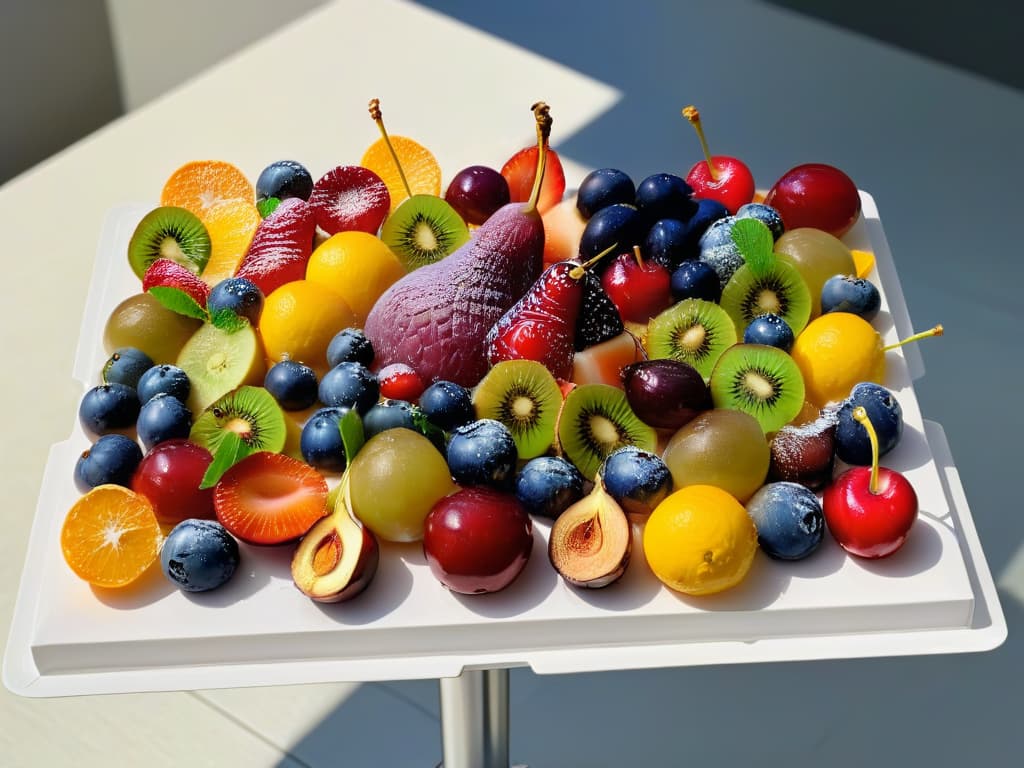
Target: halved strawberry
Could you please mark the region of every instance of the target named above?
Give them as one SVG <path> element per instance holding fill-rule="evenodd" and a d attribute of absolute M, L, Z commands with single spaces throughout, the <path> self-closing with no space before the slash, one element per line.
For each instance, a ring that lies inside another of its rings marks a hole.
<path fill-rule="evenodd" d="M 538 152 L 537 146 L 531 146 L 520 151 L 507 161 L 501 169 L 501 174 L 508 182 L 511 202 L 526 202 L 530 197 L 536 175 Z M 554 150 L 548 149 L 544 176 L 536 209 L 542 214 L 560 202 L 566 187 L 565 175 L 559 158 Z"/>
<path fill-rule="evenodd" d="M 316 521 L 326 513 L 328 487 L 322 475 L 304 462 L 282 454 L 258 451 L 237 463 L 224 474 L 214 488 L 214 505 L 218 520 L 234 536 L 249 543 L 263 545 L 277 544 L 296 539 L 309 530 Z"/>
<path fill-rule="evenodd" d="M 315 211 L 316 223 L 329 234 L 352 230 L 376 234 L 390 209 L 391 197 L 385 182 L 373 171 L 360 166 L 339 166 L 325 173 L 315 184 L 309 202 Z"/>
<path fill-rule="evenodd" d="M 171 259 L 159 258 L 150 265 L 143 277 L 143 291 L 152 293 L 165 307 L 181 314 L 200 319 L 206 319 L 206 307 L 210 288 L 206 283 L 185 267 Z"/>

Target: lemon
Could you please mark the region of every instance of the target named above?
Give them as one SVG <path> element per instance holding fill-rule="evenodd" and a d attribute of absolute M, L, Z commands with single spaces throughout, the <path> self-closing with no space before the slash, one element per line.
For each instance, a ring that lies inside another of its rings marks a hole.
<path fill-rule="evenodd" d="M 306 279 L 320 284 L 338 293 L 356 314 L 357 325 L 362 326 L 373 305 L 384 291 L 406 273 L 396 255 L 376 236 L 361 231 L 346 231 L 335 234 L 318 246 L 311 256 L 306 269 Z"/>
<path fill-rule="evenodd" d="M 749 571 L 758 547 L 756 527 L 743 506 L 730 494 L 714 486 L 692 485 L 675 492 L 663 500 L 651 514 L 644 529 L 643 546 L 647 562 L 656 576 L 671 589 L 691 595 L 705 595 L 722 591 L 740 583 Z"/>
<path fill-rule="evenodd" d="M 269 362 L 276 362 L 286 358 L 304 363 L 320 373 L 328 368 L 326 353 L 328 345 L 337 332 L 356 324 L 355 314 L 342 297 L 323 285 L 307 280 L 287 282 L 273 291 L 266 297 L 259 323 L 259 328 Z"/>
<path fill-rule="evenodd" d="M 832 312 L 816 318 L 797 337 L 790 353 L 803 374 L 806 399 L 820 407 L 832 402 L 845 400 L 856 383 L 867 381 L 882 384 L 885 376 L 885 358 L 881 338 L 869 322 L 852 313 Z"/>

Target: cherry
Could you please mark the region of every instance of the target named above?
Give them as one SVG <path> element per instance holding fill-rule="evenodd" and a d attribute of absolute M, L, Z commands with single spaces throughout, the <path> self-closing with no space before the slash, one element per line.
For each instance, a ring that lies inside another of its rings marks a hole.
<path fill-rule="evenodd" d="M 765 204 L 774 207 L 781 216 L 787 230 L 803 227 L 810 227 L 822 230 L 841 238 L 855 223 L 861 211 L 861 201 L 856 185 L 842 170 L 826 164 L 804 164 L 789 170 L 770 189 L 765 199 Z"/>
<path fill-rule="evenodd" d="M 880 468 L 878 464 L 878 440 L 864 407 L 856 407 L 853 414 L 854 419 L 864 426 L 872 445 L 872 467 L 856 467 L 848 470 L 825 489 L 822 499 L 824 516 L 828 527 L 834 537 L 845 550 L 860 557 L 876 559 L 891 555 L 903 545 L 918 513 L 918 500 L 912 484 L 901 474 L 888 468 Z"/>
<path fill-rule="evenodd" d="M 425 389 L 426 385 L 415 370 L 405 363 L 397 362 L 384 367 L 377 374 L 380 390 L 380 396 L 389 399 L 400 400 L 415 402 Z"/>
<path fill-rule="evenodd" d="M 639 323 L 644 323 L 670 306 L 673 302 L 671 290 L 671 274 L 663 265 L 651 259 L 645 260 L 641 257 L 640 248 L 634 245 L 633 252 L 619 253 L 602 275 L 602 286 L 618 310 L 623 320 Z"/>
<path fill-rule="evenodd" d="M 748 166 L 738 159 L 730 156 L 711 156 L 701 124 L 699 111 L 694 106 L 687 106 L 681 112 L 695 129 L 705 157 L 704 161 L 698 161 L 687 174 L 686 181 L 693 189 L 695 198 L 716 200 L 725 206 L 731 214 L 735 215 L 741 206 L 754 200 L 755 184 L 753 175 Z"/>
<path fill-rule="evenodd" d="M 209 451 L 195 443 L 182 439 L 174 439 L 159 443 L 144 456 L 132 479 L 132 489 L 146 497 L 152 505 L 160 523 L 172 525 L 189 518 L 215 518 L 213 488 L 200 489 L 201 482 L 213 458 Z"/>

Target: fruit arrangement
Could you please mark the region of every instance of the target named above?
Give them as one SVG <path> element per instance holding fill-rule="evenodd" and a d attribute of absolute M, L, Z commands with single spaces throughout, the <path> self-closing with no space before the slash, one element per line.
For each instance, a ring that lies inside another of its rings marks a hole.
<path fill-rule="evenodd" d="M 638 182 L 614 167 L 593 170 L 569 194 L 559 156 L 549 145 L 552 122 L 547 104 L 534 104 L 536 145 L 520 149 L 499 168 L 476 164 L 457 172 L 441 195 L 443 175 L 433 153 L 411 138 L 389 135 L 376 99 L 369 113 L 380 134 L 359 161 L 314 176 L 298 161 L 273 161 L 252 184 L 240 170 L 220 160 L 188 163 L 168 177 L 157 206 L 140 220 L 124 255 L 141 288 L 113 309 L 104 331 L 107 359 L 78 407 L 82 430 L 92 440 L 72 471 L 81 496 L 68 512 L 60 537 L 64 558 L 76 575 L 96 586 L 123 588 L 157 563 L 170 583 L 190 593 L 216 589 L 235 576 L 243 551 L 259 557 L 259 547 L 291 547 L 291 577 L 299 592 L 318 602 L 357 599 L 400 543 L 418 542 L 430 571 L 449 591 L 469 595 L 501 591 L 516 579 L 534 552 L 534 522 L 546 529 L 549 565 L 573 588 L 609 588 L 630 568 L 648 568 L 667 588 L 694 596 L 720 592 L 744 581 L 758 552 L 781 561 L 811 557 L 828 534 L 855 557 L 886 558 L 902 547 L 917 515 L 917 497 L 905 477 L 878 464 L 902 437 L 902 410 L 886 383 L 887 347 L 873 322 L 882 304 L 870 254 L 850 251 L 841 239 L 861 214 L 857 187 L 841 170 L 822 164 L 797 166 L 759 196 L 749 169 L 736 158 L 710 154 L 697 109 L 684 109 L 705 154 L 685 176 L 659 171 Z"/>

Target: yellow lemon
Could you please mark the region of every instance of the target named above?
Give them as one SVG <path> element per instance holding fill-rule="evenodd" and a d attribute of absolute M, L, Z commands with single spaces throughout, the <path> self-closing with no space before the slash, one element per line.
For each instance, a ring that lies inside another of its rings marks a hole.
<path fill-rule="evenodd" d="M 654 573 L 668 588 L 691 595 L 704 595 L 722 591 L 740 583 L 749 571 L 758 547 L 756 527 L 743 506 L 730 494 L 714 486 L 694 485 L 678 490 L 663 500 L 650 515 L 644 529 L 643 546 L 646 560 Z"/>
<path fill-rule="evenodd" d="M 885 372 L 885 358 L 881 338 L 869 322 L 852 313 L 832 312 L 816 318 L 797 337 L 791 351 L 791 355 L 803 374 L 807 400 L 820 407 L 830 402 L 844 400 L 855 384 L 864 381 L 883 383 Z"/>
<path fill-rule="evenodd" d="M 341 330 L 355 325 L 356 319 L 352 309 L 338 294 L 323 285 L 307 280 L 287 282 L 273 291 L 266 297 L 259 323 L 259 328 L 269 362 L 276 362 L 286 358 L 302 362 L 320 373 L 328 368 L 326 350 L 334 335 Z"/>
<path fill-rule="evenodd" d="M 360 231 L 346 231 L 335 234 L 318 246 L 312 254 L 307 265 L 306 274 L 307 280 L 326 286 L 341 296 L 356 315 L 357 325 L 362 326 L 373 305 L 384 291 L 406 273 L 396 255 L 376 236 Z"/>

